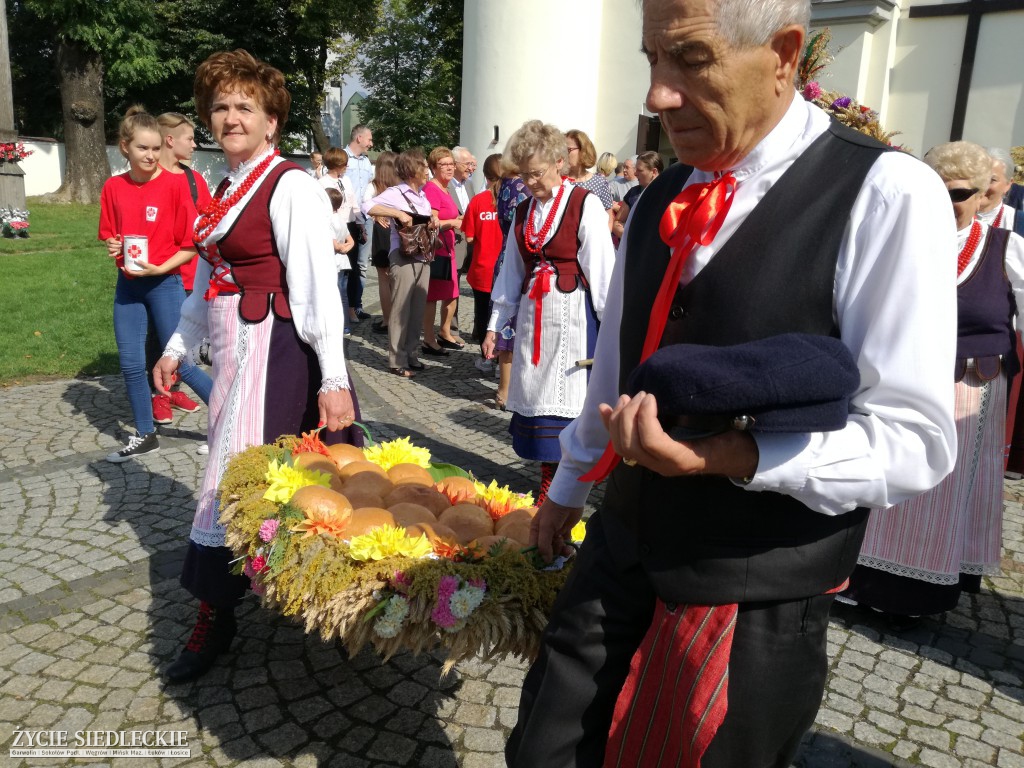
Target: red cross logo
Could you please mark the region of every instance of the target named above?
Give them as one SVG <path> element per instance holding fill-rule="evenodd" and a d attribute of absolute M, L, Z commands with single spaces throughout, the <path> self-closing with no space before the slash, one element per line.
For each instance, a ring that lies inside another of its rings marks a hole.
<path fill-rule="evenodd" d="M 137 245 L 132 245 L 128 247 L 127 254 L 129 258 L 134 259 L 138 259 L 142 254 L 142 249 Z"/>

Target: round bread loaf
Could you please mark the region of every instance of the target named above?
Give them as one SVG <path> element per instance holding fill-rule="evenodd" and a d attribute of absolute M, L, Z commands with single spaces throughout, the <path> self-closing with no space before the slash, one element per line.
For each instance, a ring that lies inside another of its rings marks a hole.
<path fill-rule="evenodd" d="M 349 444 L 337 444 L 326 447 L 336 465 L 339 469 L 355 461 L 365 461 L 365 455 L 363 449 Z"/>
<path fill-rule="evenodd" d="M 394 487 L 386 475 L 382 475 L 371 471 L 362 471 L 349 475 L 344 482 L 344 490 L 345 494 L 360 492 L 373 494 L 385 498 L 392 491 Z M 356 465 L 352 462 L 347 468 Z"/>
<path fill-rule="evenodd" d="M 407 502 L 400 502 L 389 507 L 388 508 L 395 520 L 397 525 L 405 527 L 418 523 L 433 523 L 437 522 L 437 518 L 425 507 L 418 504 Z"/>
<path fill-rule="evenodd" d="M 374 528 L 385 525 L 395 526 L 395 519 L 388 510 L 377 507 L 364 507 L 352 511 L 347 533 L 351 536 L 362 535 Z"/>
<path fill-rule="evenodd" d="M 425 486 L 433 486 L 433 478 L 427 470 L 415 464 L 409 463 L 401 463 L 393 466 L 387 470 L 387 476 L 395 486 L 410 484 Z"/>
<path fill-rule="evenodd" d="M 427 487 L 416 485 L 402 485 L 396 487 L 384 497 L 385 506 L 389 508 L 395 504 L 403 502 L 418 504 L 428 509 L 436 516 L 451 505 L 445 496 L 432 487 Z"/>
<path fill-rule="evenodd" d="M 350 499 L 340 493 L 321 486 L 314 485 L 301 488 L 296 491 L 289 502 L 290 505 L 304 512 L 316 511 L 328 514 L 353 509 Z"/>
<path fill-rule="evenodd" d="M 470 503 L 462 503 L 446 509 L 438 518 L 439 522 L 449 527 L 455 532 L 458 542 L 462 544 L 467 544 L 475 539 L 493 534 L 493 523 L 488 513 L 480 507 Z"/>
<path fill-rule="evenodd" d="M 537 512 L 537 507 L 528 507 L 515 510 L 495 521 L 495 533 L 502 533 L 504 527 L 510 524 L 525 521 L 528 525 Z"/>

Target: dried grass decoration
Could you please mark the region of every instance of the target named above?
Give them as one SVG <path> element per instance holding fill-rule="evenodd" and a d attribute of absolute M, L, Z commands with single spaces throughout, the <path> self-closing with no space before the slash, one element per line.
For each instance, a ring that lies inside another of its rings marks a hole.
<path fill-rule="evenodd" d="M 534 658 L 556 594 L 565 582 L 570 564 L 561 560 L 547 570 L 528 545 L 530 520 L 536 511 L 530 494 L 518 494 L 493 482 L 486 486 L 456 466 L 431 462 L 430 452 L 404 438 L 360 449 L 349 446 L 325 446 L 314 432 L 301 437 L 283 436 L 273 445 L 253 447 L 233 457 L 221 482 L 221 523 L 227 527 L 227 545 L 236 553 L 238 570 L 248 575 L 264 604 L 288 616 L 300 616 L 307 632 L 318 631 L 326 641 L 338 637 L 353 657 L 369 642 L 385 659 L 401 651 L 419 652 L 439 646 L 448 649 L 446 668 L 476 655 Z M 583 540 L 585 525 L 573 529 L 573 540 Z"/>

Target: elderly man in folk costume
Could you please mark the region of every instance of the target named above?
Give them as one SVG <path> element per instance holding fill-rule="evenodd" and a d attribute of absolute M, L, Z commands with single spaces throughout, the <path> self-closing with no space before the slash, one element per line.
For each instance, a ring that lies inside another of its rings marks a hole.
<path fill-rule="evenodd" d="M 525 681 L 517 724 L 505 752 L 513 766 L 672 765 L 739 768 L 789 765 L 820 704 L 826 676 L 825 638 L 830 604 L 855 564 L 869 508 L 885 508 L 933 487 L 952 469 L 955 454 L 952 387 L 956 311 L 953 226 L 933 214 L 947 204 L 944 187 L 924 164 L 838 125 L 797 95 L 793 84 L 810 14 L 809 0 L 643 0 L 643 44 L 651 68 L 647 107 L 657 114 L 681 162 L 652 181 L 630 217 L 614 271 L 583 413 L 562 432 L 562 461 L 533 527 L 543 557 L 561 552 L 588 496 L 591 481 L 611 472 L 603 506 L 593 518 L 573 571 L 553 611 L 541 652 Z M 762 432 L 733 429 L 689 442 L 665 432 L 675 415 L 664 406 L 671 398 L 630 387 L 652 362 L 688 344 L 711 349 L 794 334 L 840 339 L 859 373 L 843 425 L 830 431 Z"/>

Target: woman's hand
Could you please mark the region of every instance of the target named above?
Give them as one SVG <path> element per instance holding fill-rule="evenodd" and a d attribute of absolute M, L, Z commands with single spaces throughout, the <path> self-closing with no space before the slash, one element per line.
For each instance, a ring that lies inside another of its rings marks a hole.
<path fill-rule="evenodd" d="M 163 276 L 169 272 L 168 262 L 158 265 L 154 265 L 148 262 L 136 263 L 136 268 L 128 271 L 133 277 L 148 276 Z"/>
<path fill-rule="evenodd" d="M 412 217 L 410 214 L 403 211 L 400 211 L 396 217 L 402 227 L 406 227 L 412 224 Z"/>
<path fill-rule="evenodd" d="M 108 238 L 104 241 L 108 251 L 108 256 L 115 259 L 122 255 L 123 247 L 123 243 L 120 236 L 113 236 L 115 237 Z"/>
<path fill-rule="evenodd" d="M 348 235 L 344 241 L 345 242 L 340 243 L 340 248 L 336 250 L 339 253 L 346 254 L 350 252 L 355 246 L 355 242 L 351 235 Z"/>
<path fill-rule="evenodd" d="M 384 228 L 390 228 L 391 219 L 387 217 L 379 216 L 375 216 L 374 219 L 377 225 Z"/>
<path fill-rule="evenodd" d="M 545 563 L 549 563 L 558 555 L 569 555 L 571 551 L 569 544 L 571 529 L 582 519 L 583 508 L 575 508 L 562 506 L 547 498 L 531 521 L 530 530 L 530 544 L 537 546 L 538 552 Z"/>
<path fill-rule="evenodd" d="M 493 359 L 495 356 L 495 350 L 497 335 L 495 331 L 487 331 L 481 346 L 482 353 L 485 359 Z"/>
<path fill-rule="evenodd" d="M 157 362 L 153 370 L 153 379 L 155 388 L 163 394 L 169 394 L 170 387 L 174 384 L 177 378 L 176 372 L 180 365 L 180 361 L 172 357 L 162 356 Z"/>
<path fill-rule="evenodd" d="M 431 216 L 430 227 L 436 230 L 440 230 L 440 221 L 436 213 L 432 213 Z"/>
<path fill-rule="evenodd" d="M 354 420 L 354 408 L 350 390 L 345 389 L 321 392 L 318 396 L 319 416 L 321 425 L 325 425 L 328 431 L 337 431 L 353 424 Z"/>

